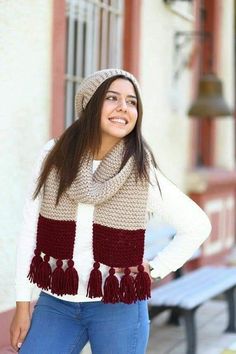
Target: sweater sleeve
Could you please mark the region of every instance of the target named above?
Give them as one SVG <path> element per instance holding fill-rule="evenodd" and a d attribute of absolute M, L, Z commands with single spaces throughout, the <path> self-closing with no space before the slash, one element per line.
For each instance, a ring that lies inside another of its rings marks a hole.
<path fill-rule="evenodd" d="M 54 140 L 50 140 L 43 148 L 37 161 L 34 167 L 30 184 L 26 194 L 26 199 L 24 204 L 23 213 L 23 221 L 22 225 L 21 230 L 17 239 L 16 246 L 16 257 L 15 280 L 15 301 L 31 301 L 34 284 L 30 283 L 27 277 L 29 271 L 30 265 L 31 260 L 33 256 L 36 243 L 36 237 L 37 225 L 40 203 L 40 198 L 39 196 L 34 200 L 32 196 L 37 184 L 37 179 L 39 176 L 42 163 L 47 154 L 54 145 Z"/>
<path fill-rule="evenodd" d="M 176 231 L 174 238 L 149 262 L 150 264 L 161 278 L 163 278 L 173 271 L 175 271 L 183 265 L 189 259 L 205 240 L 209 235 L 211 231 L 211 224 L 205 212 L 191 199 L 180 190 L 164 176 L 161 172 L 156 170 L 156 174 L 161 190 L 162 196 L 156 183 L 153 182 L 151 188 L 151 196 L 152 202 L 151 213 L 157 213 L 159 219 L 163 222 L 173 227 Z"/>

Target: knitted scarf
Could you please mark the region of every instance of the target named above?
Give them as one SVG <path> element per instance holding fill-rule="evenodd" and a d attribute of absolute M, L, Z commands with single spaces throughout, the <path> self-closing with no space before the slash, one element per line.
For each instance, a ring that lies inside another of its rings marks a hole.
<path fill-rule="evenodd" d="M 120 141 L 106 156 L 93 174 L 93 161 L 91 157 L 87 156 L 70 188 L 62 196 L 56 206 L 56 199 L 59 183 L 59 179 L 55 167 L 51 170 L 45 185 L 37 226 L 36 246 L 28 275 L 29 280 L 41 288 L 61 296 L 65 294 L 77 295 L 79 285 L 79 277 L 77 271 L 74 267 L 73 255 L 76 229 L 76 218 L 78 203 L 86 203 L 95 205 L 93 224 L 93 236 L 92 240 L 94 263 L 87 285 L 87 297 L 93 298 L 101 296 L 104 303 L 114 303 L 119 302 L 132 303 L 138 300 L 148 299 L 150 295 L 150 279 L 143 266 L 144 242 L 146 222 L 146 209 L 148 193 L 148 181 L 137 180 L 135 173 L 134 158 L 130 158 L 121 170 L 121 164 L 124 153 L 124 142 Z M 106 278 L 103 283 L 100 269 L 100 263 L 110 267 Z M 124 269 L 124 273 L 120 280 L 115 274 L 115 267 Z M 137 266 L 137 275 L 131 274 L 129 267 Z M 51 257 L 55 259 L 55 270 L 49 263 Z M 63 260 L 67 263 L 67 268 L 63 270 Z"/>

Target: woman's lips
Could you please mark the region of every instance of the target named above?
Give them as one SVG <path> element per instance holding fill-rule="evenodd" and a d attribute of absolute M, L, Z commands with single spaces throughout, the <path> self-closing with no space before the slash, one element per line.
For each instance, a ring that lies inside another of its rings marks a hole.
<path fill-rule="evenodd" d="M 108 119 L 113 123 L 116 123 L 121 125 L 125 125 L 129 123 L 128 122 L 126 118 L 120 117 L 112 117 Z"/>

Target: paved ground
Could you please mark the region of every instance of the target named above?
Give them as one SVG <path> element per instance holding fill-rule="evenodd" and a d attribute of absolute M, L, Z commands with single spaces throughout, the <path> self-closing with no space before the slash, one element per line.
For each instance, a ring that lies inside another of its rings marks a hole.
<path fill-rule="evenodd" d="M 226 303 L 222 300 L 213 300 L 206 303 L 196 311 L 197 341 L 198 345 L 197 354 L 223 354 L 224 350 L 236 343 L 236 334 L 223 333 L 227 323 L 227 312 Z M 160 315 L 152 322 L 149 344 L 147 354 L 185 354 L 186 349 L 184 328 L 182 325 L 177 327 L 166 325 L 166 319 L 169 317 L 167 312 Z M 236 353 L 236 347 L 228 353 Z"/>
<path fill-rule="evenodd" d="M 196 313 L 196 321 L 198 336 L 197 340 L 198 344 L 197 354 L 236 354 L 236 334 L 223 333 L 227 323 L 227 312 L 226 303 L 222 300 L 213 300 L 206 303 L 201 307 L 200 307 Z M 170 315 L 166 312 L 156 317 L 151 324 L 151 329 L 148 349 L 146 354 L 185 354 L 186 349 L 185 338 L 185 334 L 183 324 L 177 327 L 175 326 L 166 325 L 166 321 Z M 83 354 L 90 354 L 91 352 L 88 346 L 83 352 Z M 234 349 L 226 351 L 229 347 L 234 345 Z"/>

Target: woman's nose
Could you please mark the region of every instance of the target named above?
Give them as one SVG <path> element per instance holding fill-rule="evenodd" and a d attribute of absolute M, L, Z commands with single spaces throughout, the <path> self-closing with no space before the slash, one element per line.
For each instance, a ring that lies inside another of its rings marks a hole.
<path fill-rule="evenodd" d="M 125 99 L 124 98 L 120 98 L 118 102 L 117 109 L 118 110 L 127 111 L 127 104 Z"/>

